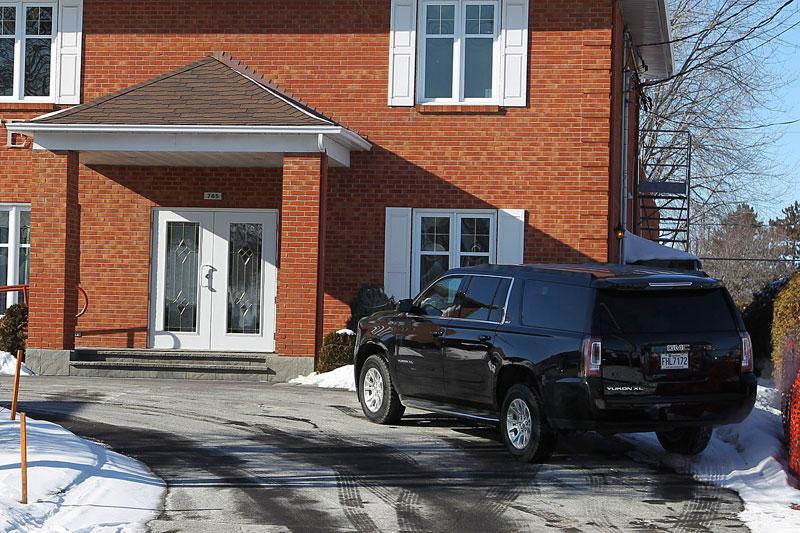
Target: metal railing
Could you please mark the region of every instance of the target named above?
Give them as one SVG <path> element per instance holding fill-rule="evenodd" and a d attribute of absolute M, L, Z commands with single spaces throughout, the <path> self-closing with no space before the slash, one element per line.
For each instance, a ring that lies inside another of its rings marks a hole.
<path fill-rule="evenodd" d="M 19 292 L 23 293 L 23 302 L 25 305 L 29 305 L 30 284 L 19 284 L 17 285 L 0 286 L 0 294 Z M 80 311 L 77 313 L 76 318 L 79 318 L 85 314 L 89 307 L 89 298 L 87 293 L 82 287 L 78 286 L 77 289 L 83 300 L 83 305 Z"/>
<path fill-rule="evenodd" d="M 639 226 L 642 235 L 662 244 L 689 251 L 691 176 L 692 138 L 689 131 L 681 130 L 641 130 L 640 135 L 640 161 L 638 181 Z"/>

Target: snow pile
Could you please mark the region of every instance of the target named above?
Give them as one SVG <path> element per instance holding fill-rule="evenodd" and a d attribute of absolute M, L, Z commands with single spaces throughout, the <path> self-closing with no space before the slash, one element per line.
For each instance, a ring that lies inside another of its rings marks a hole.
<path fill-rule="evenodd" d="M 783 435 L 780 408 L 780 392 L 771 387 L 759 386 L 756 405 L 750 416 L 740 424 L 723 426 L 716 429 L 708 448 L 700 455 L 692 458 L 666 452 L 659 444 L 654 434 L 632 434 L 623 436 L 638 447 L 631 455 L 635 460 L 668 467 L 680 472 L 692 474 L 696 479 L 734 490 L 740 495 L 745 504 L 745 509 L 739 517 L 755 532 L 800 531 L 800 511 L 791 509 L 792 505 L 800 504 L 800 492 L 790 485 L 788 474 L 784 469 L 785 453 L 781 440 Z"/>
<path fill-rule="evenodd" d="M 299 376 L 289 381 L 290 384 L 294 384 L 316 386 L 321 388 L 340 389 L 355 391 L 354 365 L 347 365 L 328 372 L 320 374 L 314 372 L 306 376 Z"/>
<path fill-rule="evenodd" d="M 346 335 L 353 336 L 357 334 L 353 331 L 354 330 L 349 329 L 342 329 L 335 332 L 338 334 L 342 335 Z"/>
<path fill-rule="evenodd" d="M 158 516 L 165 487 L 163 482 L 152 474 L 142 463 L 80 438 L 55 424 L 27 419 L 28 445 L 28 505 L 20 505 L 20 476 L 19 423 L 8 421 L 8 411 L 2 411 L 0 423 L 0 532 L 21 531 L 60 531 L 107 532 L 144 531 L 146 523 Z"/>
<path fill-rule="evenodd" d="M 0 375 L 14 375 L 16 370 L 16 357 L 9 353 L 0 351 Z M 21 375 L 31 376 L 34 373 L 23 364 L 21 368 Z"/>

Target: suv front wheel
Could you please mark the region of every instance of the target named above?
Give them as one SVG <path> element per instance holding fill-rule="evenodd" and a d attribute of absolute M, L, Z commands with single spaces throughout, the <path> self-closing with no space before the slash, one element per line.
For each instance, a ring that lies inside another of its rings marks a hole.
<path fill-rule="evenodd" d="M 380 424 L 394 424 L 399 422 L 405 410 L 393 385 L 386 360 L 377 355 L 373 355 L 367 359 L 361 369 L 358 387 L 358 394 L 362 409 L 367 418 L 373 422 Z"/>
<path fill-rule="evenodd" d="M 541 461 L 547 459 L 554 451 L 557 439 L 557 433 L 549 427 L 536 395 L 527 385 L 518 384 L 511 387 L 505 397 L 501 414 L 500 427 L 503 439 L 508 449 L 513 456 L 522 462 Z"/>

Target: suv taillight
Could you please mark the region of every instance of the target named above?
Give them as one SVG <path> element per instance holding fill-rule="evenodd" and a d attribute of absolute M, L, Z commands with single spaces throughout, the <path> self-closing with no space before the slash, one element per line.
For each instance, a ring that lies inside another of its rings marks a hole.
<path fill-rule="evenodd" d="M 741 369 L 742 373 L 748 373 L 753 371 L 754 367 L 752 345 L 751 339 L 749 333 L 745 332 L 741 332 L 742 346 L 742 350 Z"/>
<path fill-rule="evenodd" d="M 600 377 L 602 364 L 602 346 L 601 339 L 597 337 L 589 337 L 584 340 L 581 369 L 581 375 L 585 377 Z"/>

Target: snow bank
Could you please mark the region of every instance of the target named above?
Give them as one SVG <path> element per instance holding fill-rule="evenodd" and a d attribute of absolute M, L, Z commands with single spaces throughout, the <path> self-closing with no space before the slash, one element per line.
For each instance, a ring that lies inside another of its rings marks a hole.
<path fill-rule="evenodd" d="M 0 375 L 14 375 L 16 370 L 16 356 L 9 353 L 0 351 Z M 21 368 L 21 375 L 31 376 L 34 373 L 23 364 Z"/>
<path fill-rule="evenodd" d="M 789 507 L 800 503 L 800 492 L 791 486 L 785 468 L 785 453 L 781 441 L 783 433 L 780 410 L 780 392 L 768 386 L 759 386 L 756 406 L 750 416 L 740 424 L 724 426 L 716 429 L 708 448 L 698 457 L 691 458 L 666 452 L 659 444 L 654 434 L 632 434 L 622 436 L 638 447 L 631 455 L 634 459 L 651 464 L 668 467 L 680 472 L 692 474 L 696 479 L 734 490 L 740 495 L 745 504 L 745 509 L 740 516 L 754 533 L 764 532 L 775 533 L 781 531 L 800 531 L 800 512 Z"/>
<path fill-rule="evenodd" d="M 321 388 L 340 389 L 355 391 L 354 365 L 347 365 L 328 372 L 320 374 L 314 372 L 306 376 L 299 376 L 289 381 L 290 384 L 294 384 L 316 386 Z"/>
<path fill-rule="evenodd" d="M 0 532 L 25 531 L 136 532 L 146 530 L 145 524 L 159 515 L 165 484 L 150 472 L 142 463 L 109 450 L 100 445 L 80 438 L 56 424 L 28 419 L 28 505 L 19 505 L 20 487 L 19 423 L 8 421 L 8 411 L 1 411 L 0 422 Z"/>

